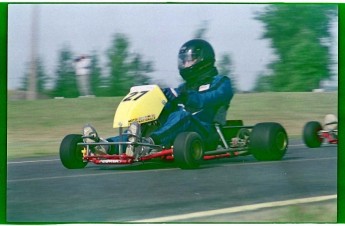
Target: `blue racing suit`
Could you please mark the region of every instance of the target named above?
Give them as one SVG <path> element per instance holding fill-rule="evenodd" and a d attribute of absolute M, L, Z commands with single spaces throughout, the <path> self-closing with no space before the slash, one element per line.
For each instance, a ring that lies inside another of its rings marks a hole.
<path fill-rule="evenodd" d="M 150 136 L 156 143 L 166 147 L 170 147 L 179 133 L 187 131 L 193 131 L 198 133 L 203 139 L 207 140 L 207 139 L 211 133 L 215 133 L 214 120 L 216 114 L 220 107 L 225 107 L 227 109 L 233 96 L 233 92 L 230 79 L 225 76 L 217 75 L 213 77 L 206 83 L 192 87 L 188 87 L 186 83 L 181 84 L 177 89 L 165 89 L 163 90 L 169 100 L 165 110 L 170 111 L 165 123 L 157 130 L 153 132 Z M 168 105 L 174 105 L 173 102 L 179 106 L 176 107 Z"/>
<path fill-rule="evenodd" d="M 159 128 L 150 134 L 155 143 L 166 147 L 170 147 L 179 133 L 190 131 L 196 132 L 205 140 L 209 140 L 211 134 L 215 134 L 214 119 L 217 112 L 220 107 L 224 107 L 228 108 L 231 100 L 234 94 L 232 88 L 231 81 L 227 76 L 217 75 L 210 78 L 206 82 L 194 85 L 189 85 L 186 83 L 181 84 L 179 87 L 174 89 L 168 88 L 163 89 L 168 101 L 162 112 L 162 117 L 165 118 Z M 120 137 L 107 138 L 108 141 L 119 141 Z M 128 138 L 123 136 L 121 140 L 125 140 Z"/>

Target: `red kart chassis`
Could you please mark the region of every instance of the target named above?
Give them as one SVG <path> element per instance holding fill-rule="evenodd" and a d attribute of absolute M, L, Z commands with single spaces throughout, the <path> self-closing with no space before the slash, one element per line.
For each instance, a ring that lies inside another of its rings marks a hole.
<path fill-rule="evenodd" d="M 95 164 L 131 164 L 135 161 L 133 156 L 129 156 L 124 153 L 123 154 L 115 155 L 109 155 L 95 156 L 87 155 L 82 158 L 87 162 L 91 162 Z M 163 160 L 174 160 L 173 153 L 173 149 L 171 148 L 169 149 L 165 149 L 157 153 L 154 153 L 146 156 L 140 157 L 138 161 L 145 161 L 157 158 L 161 158 Z M 220 158 L 225 158 L 236 157 L 242 155 L 248 151 L 233 151 L 233 152 L 211 155 L 204 155 L 203 159 L 206 160 L 210 160 Z"/>
<path fill-rule="evenodd" d="M 325 139 L 329 144 L 338 144 L 338 140 L 337 137 L 334 137 L 333 133 L 332 133 L 329 131 L 322 130 L 324 131 L 320 131 L 319 134 L 319 135 L 321 139 Z"/>
<path fill-rule="evenodd" d="M 271 122 L 267 122 L 259 123 L 253 126 L 244 126 L 242 120 L 228 120 L 224 126 L 215 124 L 216 134 L 210 134 L 210 139 L 204 141 L 199 134 L 194 132 L 184 132 L 179 134 L 175 139 L 172 147 L 163 147 L 159 145 L 155 145 L 142 142 L 140 138 L 135 142 L 124 141 L 114 142 L 83 142 L 83 138 L 91 138 L 76 134 L 70 134 L 65 136 L 60 145 L 60 158 L 63 165 L 69 169 L 74 169 L 83 168 L 90 162 L 96 164 L 116 164 L 120 165 L 131 164 L 137 162 L 143 162 L 154 159 L 166 161 L 173 161 L 182 169 L 193 169 L 198 168 L 202 161 L 223 158 L 230 158 L 247 155 L 253 155 L 256 160 L 263 161 L 268 161 L 281 160 L 285 154 L 288 146 L 288 137 L 286 131 L 279 123 Z M 109 153 L 102 152 L 97 148 L 92 148 L 98 145 L 105 145 L 110 146 Z M 125 145 L 131 145 L 134 149 L 134 154 L 130 155 L 126 154 Z M 112 153 L 116 144 L 119 148 L 117 153 Z M 120 128 L 120 134 L 123 134 Z"/>
<path fill-rule="evenodd" d="M 153 145 L 145 143 L 135 142 L 100 142 L 98 143 L 79 143 L 77 144 L 85 147 L 82 151 L 83 157 L 83 161 L 92 163 L 97 164 L 131 164 L 135 162 L 140 162 L 147 161 L 153 159 L 160 158 L 161 160 L 172 161 L 174 160 L 174 155 L 173 147 L 166 149 L 162 149 L 161 151 L 150 154 L 143 156 L 138 157 L 140 158 L 135 159 L 135 157 L 123 153 L 122 149 L 122 145 L 146 146 L 153 148 L 162 148 L 158 145 Z M 250 154 L 247 147 L 236 147 L 239 145 L 237 140 L 233 140 L 230 148 L 229 146 L 212 151 L 207 151 L 204 153 L 203 160 L 210 160 L 222 158 L 230 158 Z M 90 146 L 94 146 L 97 145 L 119 145 L 120 149 L 119 154 L 108 154 L 94 155 L 90 150 Z M 240 128 L 245 128 L 250 129 L 254 126 L 232 126 L 231 129 Z"/>

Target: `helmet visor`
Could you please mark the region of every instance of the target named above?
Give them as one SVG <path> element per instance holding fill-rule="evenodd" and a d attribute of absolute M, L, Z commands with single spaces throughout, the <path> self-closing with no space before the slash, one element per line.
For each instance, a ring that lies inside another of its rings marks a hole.
<path fill-rule="evenodd" d="M 178 59 L 178 67 L 179 69 L 183 69 L 191 67 L 198 63 L 200 60 L 200 54 L 195 53 L 191 50 L 188 50 L 188 51 L 180 53 L 179 52 Z"/>

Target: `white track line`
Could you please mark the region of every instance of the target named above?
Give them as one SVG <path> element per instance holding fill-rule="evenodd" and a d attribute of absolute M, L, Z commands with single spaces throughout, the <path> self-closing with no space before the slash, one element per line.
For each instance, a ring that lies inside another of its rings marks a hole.
<path fill-rule="evenodd" d="M 185 220 L 189 219 L 203 217 L 201 218 L 207 217 L 224 214 L 234 213 L 257 210 L 265 208 L 279 207 L 298 204 L 303 204 L 317 202 L 325 201 L 333 199 L 337 199 L 337 195 L 330 195 L 326 196 L 312 197 L 308 198 L 294 199 L 282 201 L 271 202 L 255 204 L 226 208 L 214 210 L 197 212 L 172 216 L 144 219 L 130 222 L 135 223 L 141 223 L 146 222 L 150 223 L 167 222 L 171 222 L 179 220 Z"/>
<path fill-rule="evenodd" d="M 288 147 L 302 147 L 302 146 L 306 147 L 305 144 L 289 144 Z"/>
<path fill-rule="evenodd" d="M 9 160 L 7 164 L 18 164 L 33 163 L 45 162 L 60 161 L 60 159 L 53 159 L 49 160 L 34 160 L 20 161 L 14 162 L 10 161 Z M 296 143 L 298 144 L 289 144 L 288 147 L 306 147 L 305 144 L 301 143 Z"/>
<path fill-rule="evenodd" d="M 19 161 L 13 162 L 15 161 L 8 161 L 7 164 L 18 164 L 33 163 L 45 162 L 60 161 L 60 159 L 53 159 L 49 160 L 33 160 Z M 289 147 L 298 147 L 305 146 L 304 144 L 289 144 Z"/>
<path fill-rule="evenodd" d="M 18 162 L 8 161 L 7 165 L 8 164 L 18 164 L 33 163 L 45 162 L 60 161 L 60 159 L 52 159 L 50 160 L 34 160 L 28 161 L 30 160 L 22 161 L 16 161 Z"/>
<path fill-rule="evenodd" d="M 155 171 L 163 171 L 178 170 L 177 168 L 173 168 L 171 169 L 161 169 L 155 170 L 135 171 L 124 171 L 126 172 L 120 171 L 114 171 L 102 173 L 81 174 L 59 176 L 49 177 L 39 177 L 33 178 L 15 179 L 11 179 L 7 180 L 8 183 L 13 182 L 20 182 L 37 181 L 48 180 L 63 179 L 74 178 L 89 177 L 96 176 L 98 177 L 106 175 L 120 174 L 124 174 L 143 173 Z"/>
<path fill-rule="evenodd" d="M 80 174 L 72 175 L 68 175 L 49 177 L 28 178 L 20 179 L 7 180 L 7 182 L 16 182 L 35 181 L 44 180 L 59 179 L 72 178 L 79 177 L 100 176 L 104 175 L 119 174 L 141 173 L 143 173 L 155 171 L 162 171 L 181 170 L 177 168 L 169 168 L 167 169 L 157 169 L 141 171 L 119 171 L 115 171 L 103 173 Z M 327 158 L 306 159 L 299 159 L 280 161 L 255 162 L 234 164 L 221 164 L 221 166 L 226 167 L 235 167 L 242 166 L 255 165 L 268 164 L 287 163 L 296 162 L 311 161 L 315 161 L 328 160 L 337 159 L 337 157 L 325 157 Z M 16 162 L 19 163 L 26 163 L 24 162 Z M 49 161 L 55 161 L 53 160 L 46 160 Z"/>

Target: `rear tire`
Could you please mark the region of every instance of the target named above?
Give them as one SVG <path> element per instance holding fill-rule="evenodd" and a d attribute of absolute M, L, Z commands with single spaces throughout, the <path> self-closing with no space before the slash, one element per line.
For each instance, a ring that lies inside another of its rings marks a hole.
<path fill-rule="evenodd" d="M 182 169 L 194 169 L 199 167 L 201 160 L 202 162 L 204 152 L 202 140 L 199 134 L 198 134 L 194 132 L 185 132 L 178 135 L 175 140 L 174 143 L 173 149 L 174 159 L 178 166 Z"/>
<path fill-rule="evenodd" d="M 312 148 L 316 148 L 321 146 L 323 139 L 319 136 L 318 132 L 322 130 L 322 127 L 320 123 L 316 121 L 311 121 L 307 123 L 306 123 L 303 129 L 303 140 L 307 147 Z"/>
<path fill-rule="evenodd" d="M 269 122 L 267 123 L 259 123 L 254 126 L 250 135 L 250 139 L 249 150 L 257 160 L 262 161 L 270 161 L 281 160 L 285 154 L 288 146 L 288 137 L 286 131 L 279 123 Z"/>
<path fill-rule="evenodd" d="M 59 151 L 60 155 L 60 159 L 63 165 L 68 169 L 79 169 L 84 168 L 87 164 L 87 162 L 84 162 L 82 152 L 83 146 L 77 145 L 78 143 L 83 142 L 82 137 L 82 135 L 76 134 L 69 134 L 64 137 L 60 145 L 60 149 Z"/>

